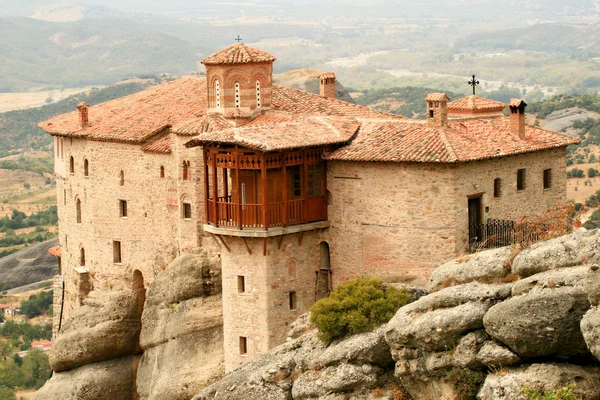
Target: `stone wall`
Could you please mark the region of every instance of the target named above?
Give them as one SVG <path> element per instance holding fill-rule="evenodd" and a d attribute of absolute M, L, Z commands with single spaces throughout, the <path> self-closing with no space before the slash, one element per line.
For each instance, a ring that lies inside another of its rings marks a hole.
<path fill-rule="evenodd" d="M 264 255 L 264 238 L 245 238 L 252 254 L 249 254 L 241 238 L 233 237 L 223 237 L 231 251 L 222 250 L 223 293 L 225 366 L 227 371 L 272 348 L 284 341 L 290 324 L 300 315 L 308 310 L 315 300 L 315 277 L 320 265 L 319 246 L 323 234 L 319 231 L 310 231 L 303 234 L 299 233 L 285 235 L 279 248 L 281 237 L 268 238 L 266 248 L 268 254 Z M 239 337 L 247 338 L 247 354 L 240 354 Z M 244 276 L 245 292 L 241 294 L 238 289 L 238 276 Z M 296 292 L 296 309 L 290 309 L 290 292 Z"/>
<path fill-rule="evenodd" d="M 361 274 L 421 284 L 434 266 L 467 250 L 468 236 L 468 198 L 481 195 L 483 224 L 488 218 L 514 220 L 523 215 L 534 215 L 554 206 L 557 202 L 566 200 L 565 148 L 548 151 L 460 164 L 372 163 L 329 162 L 327 179 L 328 195 L 328 217 L 332 224 L 327 236 L 331 249 L 331 260 L 334 284 L 338 284 Z M 516 189 L 516 170 L 526 168 L 526 188 L 522 192 Z M 552 169 L 552 188 L 543 189 L 543 169 Z M 501 196 L 494 198 L 494 181 L 497 177 L 501 179 Z"/>
<path fill-rule="evenodd" d="M 140 146 L 69 138 L 62 140 L 66 168 L 56 168 L 60 242 L 62 247 L 62 273 L 65 279 L 65 303 L 63 319 L 67 318 L 70 311 L 79 305 L 81 299 L 76 286 L 77 278 L 76 266 L 88 270 L 94 290 L 104 291 L 130 289 L 133 273 L 136 269 L 142 273 L 146 286 L 175 256 L 198 246 L 201 237 L 198 216 L 204 215 L 204 204 L 197 198 L 202 198 L 201 153 L 198 149 L 187 149 L 182 145 L 186 138 L 173 137 L 174 148 L 172 154 L 153 154 L 142 152 Z M 192 219 L 184 219 L 181 209 L 183 200 L 192 203 Z M 180 159 L 190 160 L 190 179 L 183 180 Z M 121 241 L 121 262 L 114 262 L 113 241 Z M 120 200 L 127 200 L 127 217 L 120 217 Z M 77 223 L 77 199 L 81 200 L 81 223 Z M 89 176 L 84 176 L 84 162 L 87 158 L 89 165 Z M 74 159 L 74 173 L 70 173 L 69 160 L 72 155 Z M 80 260 L 82 247 L 85 252 L 85 263 Z M 159 177 L 161 165 L 165 170 L 164 178 Z M 120 176 L 121 170 L 124 176 L 122 186 Z"/>

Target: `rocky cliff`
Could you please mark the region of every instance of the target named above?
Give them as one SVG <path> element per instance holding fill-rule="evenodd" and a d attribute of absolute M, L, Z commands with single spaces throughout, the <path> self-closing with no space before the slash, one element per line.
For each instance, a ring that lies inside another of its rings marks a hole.
<path fill-rule="evenodd" d="M 571 235 L 536 244 L 522 251 L 506 248 L 482 252 L 445 263 L 433 272 L 427 290 L 411 290 L 414 301 L 399 309 L 391 321 L 373 331 L 324 344 L 306 315 L 293 324 L 286 343 L 240 367 L 223 377 L 221 289 L 219 261 L 202 254 L 183 256 L 173 262 L 150 286 L 141 315 L 139 293 L 94 293 L 66 324 L 56 340 L 51 359 L 55 374 L 35 399 L 135 399 L 185 399 L 204 400 L 227 399 L 262 400 L 317 399 L 334 400 L 371 399 L 416 400 L 470 398 L 485 400 L 521 400 L 523 386 L 545 391 L 575 383 L 575 393 L 584 399 L 600 400 L 600 232 L 581 229 Z"/>

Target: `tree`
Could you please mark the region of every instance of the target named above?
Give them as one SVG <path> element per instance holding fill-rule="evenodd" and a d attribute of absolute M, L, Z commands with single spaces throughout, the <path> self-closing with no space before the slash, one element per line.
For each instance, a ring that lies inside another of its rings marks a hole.
<path fill-rule="evenodd" d="M 588 176 L 589 178 L 593 178 L 600 175 L 600 173 L 597 169 L 591 168 L 589 168 L 588 171 Z"/>
<path fill-rule="evenodd" d="M 23 359 L 21 370 L 22 369 L 24 376 L 24 385 L 30 388 L 35 388 L 37 389 L 43 386 L 50 376 L 51 370 L 47 355 L 38 349 L 32 349 L 27 356 Z"/>
<path fill-rule="evenodd" d="M 6 386 L 0 386 L 0 400 L 16 400 L 16 395 L 12 389 Z"/>

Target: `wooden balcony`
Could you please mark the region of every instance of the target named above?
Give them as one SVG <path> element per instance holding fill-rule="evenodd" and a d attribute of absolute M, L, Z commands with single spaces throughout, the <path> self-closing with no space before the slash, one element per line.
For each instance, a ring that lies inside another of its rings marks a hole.
<path fill-rule="evenodd" d="M 205 186 L 206 222 L 205 229 L 213 233 L 234 234 L 240 236 L 244 236 L 233 231 L 289 232 L 288 227 L 305 225 L 300 231 L 309 229 L 306 225 L 327 220 L 326 181 L 326 167 L 320 156 L 321 150 L 316 149 L 275 153 L 250 152 L 246 149 L 228 149 L 207 147 L 205 151 Z M 265 236 L 264 233 L 255 235 L 248 232 L 249 236 Z"/>

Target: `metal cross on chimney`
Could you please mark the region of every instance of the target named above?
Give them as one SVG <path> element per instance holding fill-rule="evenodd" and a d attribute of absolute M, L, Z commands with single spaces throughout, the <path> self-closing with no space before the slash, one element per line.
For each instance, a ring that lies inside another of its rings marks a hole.
<path fill-rule="evenodd" d="M 474 76 L 473 74 L 472 79 L 467 83 L 473 87 L 473 95 L 475 95 L 476 86 L 480 84 L 481 83 L 477 80 L 476 79 L 475 74 Z"/>
<path fill-rule="evenodd" d="M 243 40 L 240 36 L 239 34 L 237 37 L 238 38 L 233 39 L 235 40 L 239 43 Z"/>

